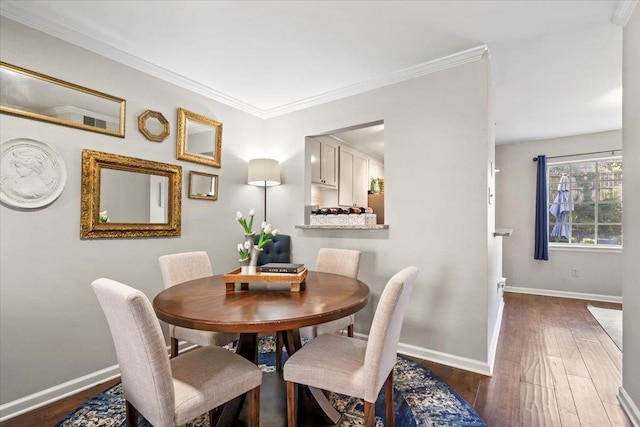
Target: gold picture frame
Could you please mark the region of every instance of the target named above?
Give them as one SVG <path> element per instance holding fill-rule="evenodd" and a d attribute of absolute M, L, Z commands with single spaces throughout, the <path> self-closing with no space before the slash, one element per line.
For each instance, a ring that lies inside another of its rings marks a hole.
<path fill-rule="evenodd" d="M 208 200 L 213 201 L 218 200 L 218 191 L 219 175 L 204 173 L 202 172 L 190 171 L 189 175 L 188 192 L 188 197 L 192 199 Z"/>
<path fill-rule="evenodd" d="M 178 110 L 178 123 L 176 151 L 176 155 L 177 159 L 220 168 L 221 166 L 222 132 L 222 123 L 216 121 L 208 117 L 180 108 Z"/>
<path fill-rule="evenodd" d="M 180 166 L 85 149 L 82 153 L 81 224 L 81 239 L 112 238 L 129 238 L 175 236 L 181 235 L 181 208 L 182 170 Z"/>
<path fill-rule="evenodd" d="M 170 126 L 168 121 L 161 112 L 151 110 L 147 110 L 138 117 L 138 129 L 147 139 L 153 142 L 162 142 L 170 133 Z"/>
<path fill-rule="evenodd" d="M 0 100 L 0 112 L 6 114 L 109 135 L 124 138 L 125 134 L 125 117 L 126 101 L 123 99 L 10 64 L 0 61 L 0 79 L 1 83 Z"/>

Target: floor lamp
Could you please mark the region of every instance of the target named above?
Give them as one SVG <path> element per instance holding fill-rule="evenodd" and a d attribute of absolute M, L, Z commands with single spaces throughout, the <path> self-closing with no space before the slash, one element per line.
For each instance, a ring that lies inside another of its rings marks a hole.
<path fill-rule="evenodd" d="M 248 184 L 258 186 L 264 186 L 264 220 L 266 223 L 267 219 L 266 213 L 267 211 L 267 187 L 279 185 L 281 184 L 279 164 L 277 160 L 260 158 L 262 159 L 253 159 L 249 161 L 248 170 Z"/>

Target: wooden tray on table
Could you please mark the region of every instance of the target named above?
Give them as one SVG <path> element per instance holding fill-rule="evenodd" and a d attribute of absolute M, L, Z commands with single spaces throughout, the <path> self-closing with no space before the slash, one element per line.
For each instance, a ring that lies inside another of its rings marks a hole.
<path fill-rule="evenodd" d="M 262 283 L 266 284 L 270 283 L 275 284 L 290 284 L 290 292 L 299 292 L 304 290 L 306 277 L 308 269 L 304 268 L 300 273 L 276 273 L 258 272 L 254 274 L 241 274 L 241 269 L 238 268 L 222 276 L 223 277 L 227 291 L 235 290 L 235 284 L 240 283 L 241 285 L 240 290 L 249 290 L 249 283 Z"/>

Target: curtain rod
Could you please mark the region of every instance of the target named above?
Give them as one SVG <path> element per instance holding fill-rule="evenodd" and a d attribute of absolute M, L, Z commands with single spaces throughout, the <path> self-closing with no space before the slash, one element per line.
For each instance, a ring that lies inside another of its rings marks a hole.
<path fill-rule="evenodd" d="M 617 150 L 609 150 L 594 152 L 583 153 L 577 154 L 568 155 L 556 156 L 548 157 L 548 159 L 562 158 L 566 157 L 570 157 L 595 154 L 611 153 L 612 155 L 616 152 L 620 152 L 623 150 L 619 149 L 615 149 Z M 532 159 L 535 163 L 538 159 L 539 158 L 535 157 Z"/>

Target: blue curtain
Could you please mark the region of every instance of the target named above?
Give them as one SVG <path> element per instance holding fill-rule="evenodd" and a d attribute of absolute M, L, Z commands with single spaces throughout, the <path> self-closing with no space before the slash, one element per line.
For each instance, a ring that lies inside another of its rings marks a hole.
<path fill-rule="evenodd" d="M 536 198 L 535 233 L 535 240 L 534 259 L 539 260 L 549 260 L 548 249 L 548 199 L 546 166 L 547 164 L 545 155 L 541 155 L 537 157 L 537 175 Z"/>

